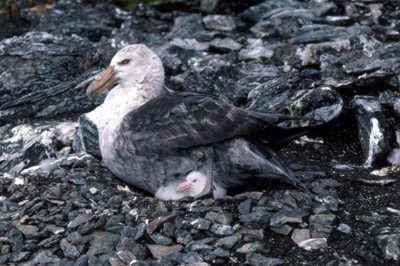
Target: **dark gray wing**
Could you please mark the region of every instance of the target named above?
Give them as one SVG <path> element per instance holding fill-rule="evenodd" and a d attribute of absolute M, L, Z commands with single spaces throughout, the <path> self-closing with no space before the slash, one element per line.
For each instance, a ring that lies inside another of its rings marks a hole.
<path fill-rule="evenodd" d="M 197 93 L 185 92 L 177 92 L 158 97 L 148 102 L 139 108 L 127 115 L 123 120 L 120 127 L 120 137 L 130 141 L 134 144 L 136 154 L 156 153 L 160 154 L 200 145 L 210 144 L 237 136 L 243 136 L 266 131 L 267 128 L 284 120 L 293 119 L 293 117 L 285 115 L 269 114 L 264 114 L 245 110 L 223 102 L 210 95 Z"/>

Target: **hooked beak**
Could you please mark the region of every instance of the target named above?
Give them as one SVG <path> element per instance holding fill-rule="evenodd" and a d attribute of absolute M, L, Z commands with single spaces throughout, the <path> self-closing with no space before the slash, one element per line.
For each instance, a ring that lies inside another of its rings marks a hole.
<path fill-rule="evenodd" d="M 186 181 L 181 183 L 177 186 L 176 191 L 178 193 L 183 193 L 185 191 L 189 190 L 193 188 L 193 184 L 190 183 Z"/>
<path fill-rule="evenodd" d="M 88 87 L 86 92 L 89 99 L 92 100 L 114 84 L 118 82 L 118 78 L 116 76 L 116 72 L 115 72 L 113 67 L 111 66 L 107 68 L 107 69 L 97 76 L 95 78 L 92 84 Z"/>

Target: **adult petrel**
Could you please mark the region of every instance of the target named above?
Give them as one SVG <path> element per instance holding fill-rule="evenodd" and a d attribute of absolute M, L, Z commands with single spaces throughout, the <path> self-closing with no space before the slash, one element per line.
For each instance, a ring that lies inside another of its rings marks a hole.
<path fill-rule="evenodd" d="M 100 109 L 100 116 L 98 125 L 100 149 L 104 162 L 113 173 L 126 182 L 165 200 L 172 200 L 187 195 L 186 191 L 190 186 L 185 186 L 185 182 L 195 176 L 201 180 L 205 180 L 202 191 L 190 196 L 196 198 L 213 193 L 214 198 L 223 197 L 230 188 L 240 188 L 255 180 L 279 179 L 305 191 L 308 189 L 297 180 L 292 171 L 282 163 L 271 147 L 285 143 L 307 132 L 307 129 L 292 129 L 280 127 L 276 124 L 295 117 L 278 114 L 267 114 L 246 110 L 221 101 L 209 94 L 190 92 L 165 93 L 163 89 L 164 79 L 164 69 L 160 58 L 145 45 L 135 44 L 125 47 L 116 53 L 107 69 L 97 77 L 87 90 L 88 97 L 92 99 L 114 84 L 119 84 L 110 91 Z"/>

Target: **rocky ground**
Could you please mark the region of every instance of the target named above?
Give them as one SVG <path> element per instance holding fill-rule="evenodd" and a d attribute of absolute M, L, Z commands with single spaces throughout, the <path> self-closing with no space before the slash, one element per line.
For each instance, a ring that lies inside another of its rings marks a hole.
<path fill-rule="evenodd" d="M 245 1 L 204 0 L 200 1 L 179 1 L 151 6 L 142 5 L 130 10 L 122 10 L 105 1 L 8 1 L 0 17 L 0 94 L 0 265 L 398 265 L 400 258 L 400 204 L 399 163 L 400 67 L 400 3 L 396 1 Z M 91 103 L 86 99 L 85 90 L 95 74 L 107 65 L 114 52 L 129 43 L 145 43 L 161 56 L 166 70 L 168 89 L 210 92 L 233 104 L 258 111 L 275 112 L 313 117 L 322 123 L 311 133 L 280 149 L 279 154 L 316 196 L 312 197 L 276 181 L 260 182 L 258 191 L 239 192 L 218 200 L 206 199 L 193 202 L 163 202 L 118 180 L 104 165 L 99 156 L 96 128 L 85 113 L 100 105 L 102 98 Z"/>

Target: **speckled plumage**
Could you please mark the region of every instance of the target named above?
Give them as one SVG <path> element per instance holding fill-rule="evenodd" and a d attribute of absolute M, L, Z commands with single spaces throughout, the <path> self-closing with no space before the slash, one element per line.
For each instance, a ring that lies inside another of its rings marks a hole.
<path fill-rule="evenodd" d="M 275 178 L 305 189 L 290 170 L 281 161 L 269 146 L 286 142 L 306 131 L 279 128 L 276 123 L 293 118 L 285 115 L 267 114 L 259 113 L 239 108 L 221 101 L 211 95 L 191 92 L 178 92 L 167 94 L 162 93 L 164 71 L 160 60 L 151 50 L 142 45 L 131 45 L 117 52 L 110 65 L 120 83 L 107 97 L 103 106 L 99 124 L 101 153 L 106 164 L 119 178 L 154 195 L 160 187 L 172 182 L 182 182 L 190 172 L 196 171 L 212 177 L 214 184 L 226 189 L 241 187 L 254 178 Z M 123 60 L 129 58 L 129 64 L 122 64 Z M 88 96 L 92 91 L 95 86 L 88 88 Z M 150 56 L 152 60 L 144 60 Z"/>

